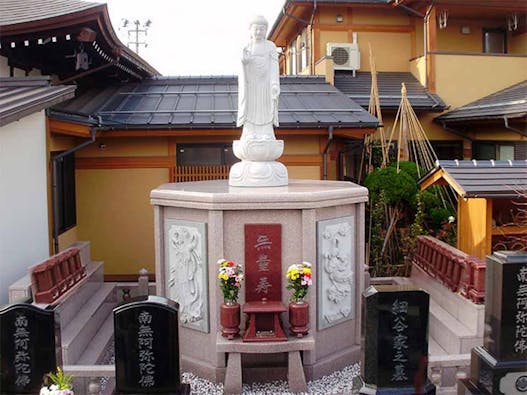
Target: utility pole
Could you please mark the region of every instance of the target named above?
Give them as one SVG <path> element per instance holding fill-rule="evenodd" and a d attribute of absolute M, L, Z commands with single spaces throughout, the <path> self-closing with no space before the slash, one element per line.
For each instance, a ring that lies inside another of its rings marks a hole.
<path fill-rule="evenodd" d="M 135 27 L 128 28 L 130 24 L 130 20 L 122 18 L 121 23 L 122 21 L 122 27 L 127 28 L 128 39 L 127 45 L 130 49 L 130 45 L 135 45 L 135 52 L 139 55 L 139 48 L 142 44 L 145 48 L 149 45 L 146 41 L 147 32 L 152 23 L 151 19 L 147 19 L 145 22 L 141 22 L 137 19 L 132 22 Z"/>

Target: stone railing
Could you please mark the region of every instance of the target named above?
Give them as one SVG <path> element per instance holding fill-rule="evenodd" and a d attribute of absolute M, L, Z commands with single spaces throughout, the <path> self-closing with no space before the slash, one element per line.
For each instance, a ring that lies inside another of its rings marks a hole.
<path fill-rule="evenodd" d="M 79 248 L 71 247 L 47 259 L 41 263 L 31 268 L 31 283 L 33 298 L 35 303 L 52 303 L 78 283 L 86 276 L 86 268 L 82 265 Z"/>
<path fill-rule="evenodd" d="M 477 304 L 481 304 L 484 302 L 485 288 L 485 262 L 475 257 L 469 255 L 431 236 L 418 236 L 416 252 L 413 259 L 415 263 L 431 276 L 435 278 L 442 283 L 453 292 L 457 292 Z"/>
<path fill-rule="evenodd" d="M 470 354 L 459 354 L 457 355 L 430 356 L 428 363 L 428 376 L 430 380 L 436 387 L 436 393 L 446 395 L 452 394 L 457 394 L 458 381 L 469 376 Z"/>

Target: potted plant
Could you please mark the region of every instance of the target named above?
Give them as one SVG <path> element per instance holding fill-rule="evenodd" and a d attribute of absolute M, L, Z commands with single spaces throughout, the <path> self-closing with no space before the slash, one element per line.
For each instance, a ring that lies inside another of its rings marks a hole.
<path fill-rule="evenodd" d="M 286 274 L 286 277 L 288 284 L 286 288 L 293 291 L 290 298 L 289 309 L 289 316 L 290 330 L 292 334 L 298 337 L 302 337 L 308 333 L 309 327 L 309 304 L 304 300 L 307 294 L 309 287 L 312 283 L 312 277 L 311 264 L 307 262 L 303 262 L 299 264 L 294 264 L 289 267 Z"/>
<path fill-rule="evenodd" d="M 227 337 L 230 341 L 239 333 L 240 317 L 240 306 L 237 302 L 238 298 L 238 294 L 244 277 L 242 266 L 231 261 L 228 261 L 222 258 L 218 262 L 219 267 L 218 276 L 220 283 L 220 288 L 222 292 L 224 300 L 220 307 L 220 323 L 222 327 L 222 336 Z"/>
<path fill-rule="evenodd" d="M 57 373 L 51 373 L 51 372 L 46 375 L 45 382 L 39 393 L 41 395 L 74 395 L 72 388 L 72 384 L 73 376 L 65 374 L 61 368 L 57 367 Z M 49 383 L 51 380 L 51 385 Z"/>

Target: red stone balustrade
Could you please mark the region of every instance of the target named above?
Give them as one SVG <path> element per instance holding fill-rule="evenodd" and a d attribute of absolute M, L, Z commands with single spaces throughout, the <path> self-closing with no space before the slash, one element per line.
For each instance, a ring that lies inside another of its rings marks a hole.
<path fill-rule="evenodd" d="M 49 258 L 32 268 L 31 273 L 31 282 L 33 298 L 36 303 L 52 303 L 62 295 L 77 284 L 80 280 L 86 276 L 86 269 L 82 264 L 80 258 L 80 251 L 77 247 L 72 247 Z"/>
<path fill-rule="evenodd" d="M 413 261 L 432 277 L 438 280 L 454 292 L 458 292 L 466 298 L 471 300 L 475 303 L 480 304 L 484 302 L 485 288 L 485 262 L 476 257 L 470 256 L 463 252 L 431 236 L 418 236 L 416 252 Z"/>

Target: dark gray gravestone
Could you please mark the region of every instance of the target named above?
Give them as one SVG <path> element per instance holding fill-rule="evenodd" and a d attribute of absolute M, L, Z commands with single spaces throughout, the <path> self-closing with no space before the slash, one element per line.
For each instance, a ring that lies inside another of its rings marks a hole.
<path fill-rule="evenodd" d="M 0 393 L 38 393 L 43 384 L 43 379 L 45 375 L 56 370 L 57 365 L 60 361 L 60 353 L 56 349 L 56 344 L 61 342 L 56 340 L 54 310 L 44 310 L 30 304 L 21 303 L 7 306 L 0 310 Z"/>
<path fill-rule="evenodd" d="M 485 321 L 486 331 L 484 339 L 484 345 L 473 349 L 471 355 L 471 377 L 461 382 L 463 388 L 460 393 L 503 395 L 516 394 L 527 394 L 527 252 L 500 251 L 487 258 L 486 265 Z"/>
<path fill-rule="evenodd" d="M 363 292 L 363 335 L 364 342 L 362 366 L 362 376 L 364 384 L 360 391 L 361 394 L 389 394 L 393 395 L 414 394 L 435 394 L 435 386 L 427 380 L 428 332 L 429 295 L 422 290 L 408 286 L 380 285 L 370 287 Z"/>
<path fill-rule="evenodd" d="M 130 302 L 121 305 L 114 309 L 114 326 L 116 385 L 118 393 L 139 394 L 161 393 L 166 394 L 188 394 L 190 389 L 189 384 L 180 384 L 180 363 L 178 329 L 178 304 L 171 300 L 156 296 L 141 296 L 130 300 Z"/>

